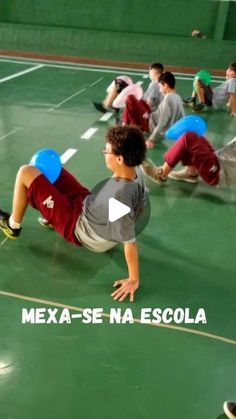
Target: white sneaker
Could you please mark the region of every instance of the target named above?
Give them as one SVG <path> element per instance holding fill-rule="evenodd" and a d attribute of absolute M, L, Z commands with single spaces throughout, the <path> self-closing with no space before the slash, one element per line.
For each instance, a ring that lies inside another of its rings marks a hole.
<path fill-rule="evenodd" d="M 42 217 L 38 217 L 37 221 L 38 221 L 39 224 L 43 227 L 48 229 L 52 229 L 54 228 L 46 219 Z"/>
<path fill-rule="evenodd" d="M 168 178 L 175 180 L 188 182 L 189 183 L 197 183 L 199 179 L 199 177 L 197 173 L 195 174 L 190 173 L 185 169 L 178 171 L 171 171 L 168 176 Z"/>

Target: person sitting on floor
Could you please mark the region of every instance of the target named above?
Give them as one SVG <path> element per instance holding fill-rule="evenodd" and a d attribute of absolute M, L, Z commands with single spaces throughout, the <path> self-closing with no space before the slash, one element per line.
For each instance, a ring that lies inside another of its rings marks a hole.
<path fill-rule="evenodd" d="M 226 71 L 226 80 L 218 86 L 212 90 L 211 86 L 205 83 L 200 79 L 196 79 L 194 83 L 194 90 L 191 97 L 183 101 L 185 105 L 193 106 L 193 110 L 197 112 L 201 112 L 207 110 L 207 107 L 213 107 L 213 109 L 223 109 L 228 103 L 230 110 L 231 116 L 236 117 L 236 62 L 230 64 Z M 197 96 L 199 100 L 199 104 L 195 104 Z"/>
<path fill-rule="evenodd" d="M 142 131 L 150 133 L 149 137 L 146 143 L 147 148 L 154 148 L 158 138 L 164 135 L 165 131 L 169 128 L 178 120 L 184 116 L 184 111 L 181 96 L 175 92 L 175 78 L 173 74 L 169 72 L 165 72 L 160 76 L 159 83 L 161 92 L 164 97 L 156 111 L 150 113 L 149 106 L 143 101 L 138 101 L 134 95 L 129 95 L 126 100 L 126 106 L 123 118 L 123 123 L 140 127 Z"/>
<path fill-rule="evenodd" d="M 116 118 L 118 118 L 119 112 L 119 108 L 114 108 L 116 107 L 113 108 L 113 104 L 114 101 L 122 91 L 124 89 L 128 86 L 133 84 L 133 82 L 131 78 L 125 75 L 120 75 L 112 81 L 112 83 L 108 86 L 107 90 L 107 94 L 105 98 L 102 102 L 93 102 L 94 107 L 100 112 L 102 113 L 106 113 L 110 108 L 112 108 L 114 109 Z"/>
<path fill-rule="evenodd" d="M 114 175 L 104 184 L 103 189 L 95 190 L 92 193 L 70 174 L 67 170 L 63 168 L 59 177 L 53 185 L 36 167 L 30 165 L 23 165 L 17 173 L 13 197 L 12 214 L 0 210 L 0 228 L 9 239 L 18 239 L 22 230 L 21 225 L 27 208 L 29 204 L 40 212 L 43 217 L 65 240 L 78 246 L 83 246 L 94 252 L 104 252 L 116 246 L 118 242 L 123 243 L 125 257 L 128 270 L 128 278 L 116 281 L 114 286 L 119 288 L 111 294 L 115 300 L 123 301 L 128 295 L 133 302 L 135 292 L 139 286 L 139 271 L 138 250 L 136 241 L 135 224 L 136 219 L 143 211 L 146 194 L 141 172 L 138 166 L 143 162 L 146 150 L 143 134 L 138 128 L 127 127 L 114 127 L 109 130 L 106 137 L 106 145 L 103 151 L 106 165 Z M 120 200 L 130 208 L 130 212 L 114 222 L 108 222 L 108 197 Z"/>
<path fill-rule="evenodd" d="M 153 112 L 157 110 L 159 106 L 163 99 L 163 96 L 160 90 L 160 86 L 159 81 L 164 69 L 163 65 L 160 63 L 152 63 L 149 69 L 149 76 L 151 80 L 147 89 L 143 96 L 139 100 L 136 96 L 129 92 L 124 99 L 125 107 L 122 119 L 124 124 L 128 124 L 141 127 L 144 125 L 146 126 L 147 115 L 149 115 Z M 139 102 L 137 104 L 135 99 Z"/>
<path fill-rule="evenodd" d="M 226 187 L 236 183 L 236 137 L 222 148 L 216 151 L 206 138 L 193 132 L 186 132 L 181 136 L 167 152 L 163 156 L 165 161 L 163 165 L 158 167 L 145 163 L 142 166 L 142 170 L 146 175 L 159 184 L 163 184 L 168 178 L 181 181 L 192 183 L 198 182 L 199 176 L 207 183 L 213 186 Z M 180 162 L 186 167 L 179 171 L 173 171 L 173 168 Z"/>
<path fill-rule="evenodd" d="M 160 63 L 152 63 L 149 69 L 149 77 L 151 81 L 145 93 L 143 98 L 149 107 L 150 111 L 151 112 L 156 111 L 158 108 L 160 104 L 163 99 L 163 96 L 160 90 L 160 87 L 159 82 L 160 78 L 163 73 L 164 69 L 163 65 Z"/>

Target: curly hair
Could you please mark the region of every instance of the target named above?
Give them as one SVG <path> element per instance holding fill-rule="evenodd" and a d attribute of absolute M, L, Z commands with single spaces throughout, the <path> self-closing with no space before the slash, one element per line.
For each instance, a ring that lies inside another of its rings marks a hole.
<path fill-rule="evenodd" d="M 122 156 L 124 160 L 125 166 L 133 167 L 142 163 L 145 157 L 146 149 L 145 140 L 142 131 L 138 128 L 127 125 L 123 126 L 116 126 L 109 129 L 107 133 L 106 138 L 107 142 L 111 144 L 112 150 L 113 153 L 118 156 Z"/>

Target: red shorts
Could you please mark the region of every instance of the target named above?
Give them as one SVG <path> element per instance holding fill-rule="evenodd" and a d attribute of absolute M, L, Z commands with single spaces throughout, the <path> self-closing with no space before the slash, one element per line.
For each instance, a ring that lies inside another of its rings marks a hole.
<path fill-rule="evenodd" d="M 81 214 L 84 198 L 90 193 L 88 189 L 84 187 L 67 171 L 63 167 L 61 174 L 58 179 L 54 184 L 51 184 L 44 175 L 40 175 L 33 181 L 28 190 L 28 197 L 30 205 L 40 211 L 42 215 L 64 239 L 79 246 L 82 245 L 75 236 L 74 233 L 75 225 L 80 214 Z"/>

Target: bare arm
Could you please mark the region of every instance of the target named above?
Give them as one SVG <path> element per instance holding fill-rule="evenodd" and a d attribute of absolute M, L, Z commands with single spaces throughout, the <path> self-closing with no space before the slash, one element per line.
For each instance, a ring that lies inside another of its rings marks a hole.
<path fill-rule="evenodd" d="M 232 116 L 236 116 L 236 94 L 234 93 L 230 93 L 229 98 L 229 104 L 232 112 L 231 114 Z"/>
<path fill-rule="evenodd" d="M 119 280 L 114 283 L 113 287 L 119 287 L 111 296 L 116 300 L 123 301 L 130 294 L 130 302 L 134 302 L 134 292 L 138 289 L 139 285 L 139 267 L 138 250 L 136 242 L 131 243 L 124 243 L 124 252 L 128 270 L 129 277 L 126 279 Z"/>

